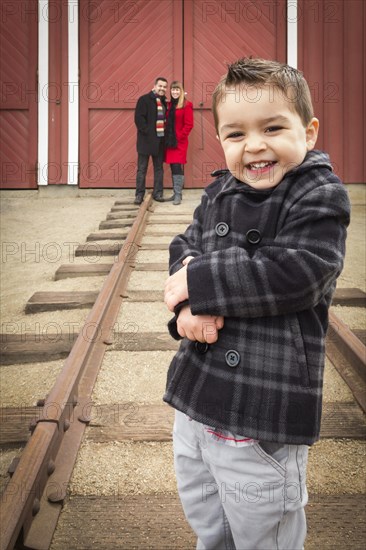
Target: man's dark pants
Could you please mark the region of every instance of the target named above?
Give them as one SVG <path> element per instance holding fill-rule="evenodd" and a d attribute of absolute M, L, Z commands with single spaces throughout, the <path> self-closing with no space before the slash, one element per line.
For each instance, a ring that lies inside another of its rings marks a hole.
<path fill-rule="evenodd" d="M 136 184 L 136 198 L 143 198 L 145 191 L 145 183 L 148 166 L 149 158 L 151 156 L 153 161 L 154 173 L 154 179 L 153 198 L 162 197 L 163 193 L 163 171 L 164 149 L 163 139 L 160 140 L 158 155 L 155 156 L 138 153 Z"/>

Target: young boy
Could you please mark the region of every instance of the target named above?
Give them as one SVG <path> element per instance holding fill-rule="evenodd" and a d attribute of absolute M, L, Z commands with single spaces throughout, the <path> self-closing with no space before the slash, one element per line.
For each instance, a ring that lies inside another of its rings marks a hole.
<path fill-rule="evenodd" d="M 218 138 L 223 148 L 228 169 L 206 188 L 192 224 L 172 241 L 170 248 L 170 274 L 165 289 L 165 303 L 176 314 L 170 325 L 171 335 L 184 339 L 170 366 L 164 400 L 175 408 L 174 444 L 175 464 L 179 493 L 187 519 L 198 536 L 197 549 L 260 549 L 302 549 L 306 534 L 305 507 L 307 500 L 305 481 L 308 446 L 319 438 L 327 313 L 344 258 L 346 230 L 349 220 L 349 202 L 345 188 L 332 171 L 328 155 L 314 150 L 320 122 L 314 117 L 308 85 L 300 72 L 280 63 L 258 59 L 241 59 L 231 65 L 213 94 L 213 110 Z"/>

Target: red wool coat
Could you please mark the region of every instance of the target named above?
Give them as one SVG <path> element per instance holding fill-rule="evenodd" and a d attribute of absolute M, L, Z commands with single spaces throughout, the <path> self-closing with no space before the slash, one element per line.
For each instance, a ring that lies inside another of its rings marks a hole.
<path fill-rule="evenodd" d="M 187 163 L 188 136 L 193 127 L 193 105 L 190 101 L 186 101 L 184 107 L 180 109 L 176 109 L 175 116 L 175 128 L 177 140 L 177 148 L 167 148 L 165 151 L 165 155 L 164 162 L 170 164 L 174 163 L 183 164 Z M 169 102 L 168 107 L 167 116 L 168 116 L 171 104 Z"/>

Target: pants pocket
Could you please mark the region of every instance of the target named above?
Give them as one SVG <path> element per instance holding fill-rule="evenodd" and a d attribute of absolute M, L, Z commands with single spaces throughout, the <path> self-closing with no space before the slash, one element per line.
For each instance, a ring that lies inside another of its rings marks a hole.
<path fill-rule="evenodd" d="M 285 467 L 288 456 L 288 445 L 280 445 L 275 443 L 265 442 L 258 442 L 253 445 L 254 449 L 258 455 L 270 465 L 279 473 L 284 477 L 286 472 L 286 467 Z"/>

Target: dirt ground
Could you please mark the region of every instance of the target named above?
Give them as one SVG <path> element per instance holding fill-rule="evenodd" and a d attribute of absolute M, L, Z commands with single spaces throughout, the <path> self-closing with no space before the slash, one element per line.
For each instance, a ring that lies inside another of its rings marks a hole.
<path fill-rule="evenodd" d="M 40 290 L 80 290 L 80 279 L 54 280 L 55 271 L 63 263 L 108 263 L 114 260 L 96 255 L 90 258 L 75 258 L 74 251 L 79 244 L 84 244 L 88 234 L 97 231 L 99 223 L 106 215 L 116 200 L 133 196 L 131 190 L 122 190 L 115 196 L 88 196 L 49 198 L 32 193 L 26 196 L 12 192 L 9 197 L 5 191 L 0 192 L 1 270 L 1 297 L 0 316 L 2 325 L 2 332 L 21 330 L 22 327 L 30 332 L 37 327 L 37 320 L 45 330 L 52 330 L 44 323 L 60 319 L 59 313 L 34 316 L 24 315 L 24 305 L 33 293 Z M 366 291 L 366 245 L 365 186 L 349 186 L 357 190 L 349 195 L 355 197 L 352 209 L 352 219 L 348 234 L 346 259 L 344 269 L 338 281 L 340 287 L 356 287 Z M 95 290 L 102 286 L 103 278 L 95 277 L 82 280 L 82 290 Z M 65 319 L 69 316 L 76 322 L 82 322 L 86 312 L 66 312 Z M 191 191 L 195 198 L 199 196 L 199 191 Z M 4 323 L 15 323 L 5 327 Z"/>
<path fill-rule="evenodd" d="M 34 292 L 42 290 L 98 290 L 104 281 L 103 277 L 54 281 L 54 273 L 61 264 L 77 262 L 111 262 L 114 258 L 74 258 L 74 250 L 78 244 L 84 244 L 88 234 L 97 231 L 99 222 L 104 219 L 116 200 L 132 196 L 131 191 L 120 191 L 117 196 L 95 196 L 52 198 L 35 194 L 26 196 L 0 194 L 1 230 L 1 304 L 0 315 L 2 332 L 50 334 L 72 326 L 76 331 L 86 318 L 89 310 L 76 310 L 30 315 L 24 315 L 24 305 Z M 104 447 L 86 442 L 83 446 L 74 473 L 71 488 L 72 494 L 109 494 L 118 488 L 119 493 L 132 494 L 149 491 L 164 493 L 176 492 L 170 443 L 156 444 L 114 443 Z M 364 445 L 359 442 L 323 441 L 316 445 L 310 454 L 309 473 L 309 489 L 318 493 L 356 493 L 364 491 L 365 467 Z M 138 373 L 127 361 L 125 374 L 130 373 L 131 384 L 123 389 L 119 377 L 120 355 L 109 354 L 100 374 L 95 391 L 95 403 L 132 401 L 137 394 L 143 396 L 142 402 L 155 402 L 163 391 L 166 369 L 172 354 L 168 352 L 155 352 L 154 356 L 140 357 Z M 49 363 L 46 371 L 43 364 L 22 365 L 17 368 L 0 367 L 1 406 L 32 405 L 49 390 L 62 366 L 62 360 Z M 350 194 L 353 198 L 352 219 L 348 234 L 347 252 L 344 270 L 338 281 L 338 287 L 355 287 L 366 291 L 365 269 L 366 263 L 365 185 Z M 326 372 L 326 386 L 325 401 L 350 400 L 350 395 L 342 380 L 328 365 Z M 365 316 L 362 310 L 356 311 L 350 308 L 336 308 L 338 314 L 354 328 L 365 328 Z M 126 303 L 123 312 L 133 324 L 135 316 L 144 327 L 149 321 L 140 305 L 132 306 Z M 167 313 L 161 305 L 156 305 L 154 330 L 161 330 L 167 319 Z M 10 452 L 4 452 L 0 458 L 0 473 L 3 478 L 10 459 L 20 451 L 15 449 Z M 166 261 L 167 254 L 157 250 L 153 260 L 150 252 L 140 251 L 140 261 Z M 100 477 L 100 460 L 110 461 L 111 456 L 116 457 L 113 472 Z M 154 274 L 150 286 L 161 289 L 161 275 Z M 140 289 L 142 273 L 135 273 L 135 287 Z M 154 370 L 154 377 L 150 371 L 150 362 L 161 365 Z M 191 197 L 198 197 L 197 191 Z"/>

